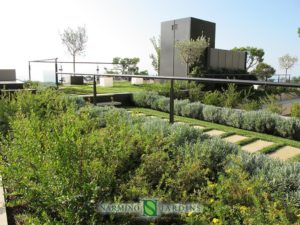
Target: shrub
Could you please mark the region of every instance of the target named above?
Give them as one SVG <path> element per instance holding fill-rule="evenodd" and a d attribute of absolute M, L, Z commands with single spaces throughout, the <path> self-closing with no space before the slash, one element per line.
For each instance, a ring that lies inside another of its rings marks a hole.
<path fill-rule="evenodd" d="M 216 217 L 225 224 L 258 223 L 262 220 L 265 224 L 282 223 L 283 218 L 287 223 L 296 221 L 297 209 L 291 207 L 292 204 L 298 204 L 299 182 L 299 164 L 286 164 L 246 153 L 241 153 L 236 145 L 227 143 L 218 138 L 210 138 L 199 130 L 186 125 L 172 124 L 157 119 L 142 117 L 132 117 L 126 110 L 107 107 L 93 107 L 89 105 L 79 109 L 72 103 L 67 103 L 59 97 L 54 99 L 56 103 L 42 100 L 39 95 L 38 100 L 46 104 L 40 111 L 38 107 L 33 112 L 27 99 L 25 107 L 13 108 L 15 112 L 7 117 L 10 125 L 8 133 L 0 142 L 1 153 L 0 170 L 7 192 L 9 206 L 23 209 L 19 222 L 26 224 L 133 224 L 142 223 L 139 218 L 128 215 L 117 215 L 107 216 L 96 212 L 95 208 L 99 202 L 128 202 L 137 201 L 146 196 L 151 197 L 167 202 L 201 202 L 205 207 L 205 212 L 188 217 L 202 224 L 209 224 Z M 158 224 L 184 224 L 185 215 L 165 215 L 157 219 Z M 43 110 L 46 109 L 55 109 L 55 114 Z M 0 112 L 9 112 L 8 108 L 0 108 Z M 9 107 L 16 104 L 12 101 L 7 103 Z M 35 100 L 32 96 L 33 104 Z"/>
<path fill-rule="evenodd" d="M 256 110 L 260 109 L 261 106 L 259 102 L 255 100 L 250 100 L 248 101 L 247 101 L 241 105 L 241 109 L 248 111 L 255 110 Z"/>
<path fill-rule="evenodd" d="M 199 102 L 189 103 L 189 100 L 175 100 L 175 112 L 176 114 L 208 121 L 227 125 L 248 130 L 276 135 L 289 138 L 291 139 L 300 140 L 300 120 L 296 118 L 285 118 L 273 113 L 264 110 L 256 111 L 249 111 L 245 112 L 241 110 L 236 109 L 222 108 L 210 105 L 204 105 Z M 164 97 L 151 93 L 148 98 L 146 93 L 133 94 L 140 98 L 135 103 L 139 106 L 145 107 L 146 106 L 168 112 L 169 110 L 168 100 Z M 150 101 L 146 99 L 152 99 Z"/>
<path fill-rule="evenodd" d="M 276 133 L 281 136 L 283 137 L 290 138 L 298 140 L 300 140 L 300 133 L 299 135 L 300 127 L 300 123 L 299 119 L 293 118 L 290 119 L 281 117 L 282 118 L 277 118 L 276 123 Z"/>
<path fill-rule="evenodd" d="M 204 96 L 203 103 L 208 105 L 223 106 L 224 104 L 224 95 L 220 94 L 222 93 L 218 91 L 211 92 L 211 91 L 207 92 L 206 92 Z"/>
<path fill-rule="evenodd" d="M 221 120 L 222 108 L 214 106 L 209 105 L 205 105 L 207 106 L 204 106 L 203 111 L 203 116 L 204 120 L 217 123 Z"/>
<path fill-rule="evenodd" d="M 291 110 L 291 116 L 294 117 L 300 118 L 300 103 L 292 103 Z"/>
<path fill-rule="evenodd" d="M 237 106 L 241 99 L 241 93 L 237 91 L 236 86 L 235 84 L 229 84 L 228 87 L 228 89 L 224 91 L 224 106 L 227 107 L 232 108 L 236 106 Z"/>
<path fill-rule="evenodd" d="M 191 102 L 188 99 L 182 100 L 175 99 L 174 102 L 174 111 L 176 115 L 184 115 L 183 112 L 183 108 L 189 103 Z"/>
<path fill-rule="evenodd" d="M 203 104 L 202 104 L 199 102 L 192 102 L 194 103 L 189 103 L 182 107 L 182 111 L 181 115 L 184 116 L 200 119 L 203 119 Z"/>

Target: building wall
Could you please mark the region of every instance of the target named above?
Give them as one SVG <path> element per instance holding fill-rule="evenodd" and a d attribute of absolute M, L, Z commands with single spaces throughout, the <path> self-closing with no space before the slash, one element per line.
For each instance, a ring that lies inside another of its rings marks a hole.
<path fill-rule="evenodd" d="M 176 41 L 183 40 L 196 39 L 202 35 L 202 34 L 209 39 L 210 44 L 205 54 L 204 59 L 207 69 L 217 69 L 240 70 L 245 70 L 246 54 L 245 52 L 236 52 L 225 50 L 215 49 L 215 42 L 216 24 L 211 22 L 190 17 L 188 18 L 179 19 L 163 22 L 161 24 L 161 49 L 160 68 L 159 75 L 164 76 L 187 76 L 187 65 L 181 60 L 175 47 Z"/>
<path fill-rule="evenodd" d="M 0 81 L 16 81 L 16 71 L 13 69 L 0 69 Z"/>
<path fill-rule="evenodd" d="M 218 69 L 239 70 L 245 70 L 246 60 L 246 52 L 234 51 L 218 49 L 213 48 L 209 48 L 207 52 L 207 67 L 210 69 L 214 69 L 218 70 Z"/>
<path fill-rule="evenodd" d="M 161 25 L 161 50 L 160 73 L 158 74 L 165 76 L 186 76 L 187 72 L 187 67 L 186 63 L 182 62 L 175 47 L 176 41 L 184 40 L 195 39 L 201 36 L 202 34 L 210 39 L 210 47 L 214 47 L 215 43 L 215 23 L 210 22 L 190 17 L 186 18 L 162 22 Z"/>

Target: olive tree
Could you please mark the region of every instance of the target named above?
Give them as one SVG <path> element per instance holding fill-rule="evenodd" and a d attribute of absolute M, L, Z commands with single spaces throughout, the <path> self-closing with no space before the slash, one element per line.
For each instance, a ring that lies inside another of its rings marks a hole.
<path fill-rule="evenodd" d="M 189 74 L 189 70 L 190 66 L 199 61 L 201 56 L 203 55 L 205 50 L 209 45 L 209 39 L 206 39 L 206 37 L 202 35 L 202 36 L 194 40 L 195 39 L 189 39 L 177 41 L 175 44 L 175 48 L 178 50 L 178 54 L 180 59 L 187 64 L 187 75 Z"/>
<path fill-rule="evenodd" d="M 274 75 L 276 71 L 273 67 L 267 64 L 262 62 L 263 63 L 259 63 L 254 70 L 251 71 L 251 74 L 253 74 L 257 76 L 260 80 L 266 80 Z"/>
<path fill-rule="evenodd" d="M 287 76 L 287 73 L 288 69 L 292 68 L 294 65 L 298 60 L 298 58 L 297 57 L 293 57 L 288 54 L 285 55 L 279 58 L 279 64 L 282 69 L 285 69 L 285 73 Z"/>
<path fill-rule="evenodd" d="M 151 37 L 153 38 L 150 38 L 150 40 L 154 48 L 155 52 L 155 54 L 150 54 L 150 58 L 152 61 L 152 65 L 154 69 L 157 73 L 159 73 L 160 67 L 160 49 L 161 51 L 160 42 L 160 37 L 159 37 L 156 39 L 155 37 Z"/>
<path fill-rule="evenodd" d="M 79 25 L 76 30 L 69 27 L 66 29 L 64 31 L 60 36 L 61 36 L 62 43 L 67 47 L 68 52 L 72 55 L 73 59 L 73 72 L 75 75 L 75 57 L 84 53 L 86 46 L 86 45 L 88 38 L 86 32 L 86 28 L 84 27 L 80 27 Z"/>
<path fill-rule="evenodd" d="M 256 65 L 263 62 L 264 61 L 263 57 L 265 53 L 263 49 L 249 46 L 245 47 L 236 47 L 231 50 L 236 51 L 242 51 L 247 52 L 247 61 L 246 70 L 249 71 L 250 69 L 254 69 Z"/>

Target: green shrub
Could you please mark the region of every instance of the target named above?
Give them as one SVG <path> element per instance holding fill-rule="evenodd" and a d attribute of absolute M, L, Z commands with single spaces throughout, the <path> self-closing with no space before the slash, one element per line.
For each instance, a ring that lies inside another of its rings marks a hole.
<path fill-rule="evenodd" d="M 291 116 L 294 117 L 300 118 L 300 103 L 292 103 L 291 108 Z"/>
<path fill-rule="evenodd" d="M 262 104 L 266 105 L 265 106 L 265 109 L 270 112 L 273 113 L 281 114 L 283 110 L 282 105 L 277 102 L 279 101 L 275 98 L 276 97 L 272 95 L 268 95 L 262 100 Z"/>
<path fill-rule="evenodd" d="M 208 91 L 210 92 L 206 92 L 204 96 L 203 103 L 208 105 L 223 106 L 224 104 L 224 95 L 222 95 L 222 93 L 218 91 L 213 91 L 215 92 Z"/>
<path fill-rule="evenodd" d="M 182 224 L 191 220 L 204 224 L 212 223 L 213 218 L 217 218 L 225 224 L 256 223 L 262 221 L 266 224 L 280 224 L 283 220 L 288 224 L 296 221 L 297 210 L 291 204 L 298 204 L 299 176 L 299 164 L 286 164 L 266 158 L 257 159 L 253 157 L 262 157 L 240 152 L 238 146 L 225 142 L 218 138 L 210 138 L 201 131 L 186 125 L 172 124 L 155 118 L 131 116 L 126 110 L 107 107 L 95 107 L 88 105 L 78 109 L 74 103 L 65 102 L 64 96 L 55 98 L 49 96 L 55 103 L 38 98 L 37 102 L 41 101 L 46 104 L 41 108 L 30 106 L 28 99 L 26 103 L 14 102 L 8 102 L 8 108 L 0 108 L 0 112 L 8 112 L 10 106 L 15 112 L 7 117 L 9 124 L 8 134 L 0 142 L 1 153 L 0 170 L 7 193 L 9 206 L 24 209 L 17 222 L 40 224 L 148 224 L 150 221 L 142 221 L 131 215 L 103 215 L 96 212 L 95 208 L 99 202 L 134 202 L 146 197 L 155 198 L 165 202 L 199 202 L 205 207 L 203 213 L 190 216 L 180 215 L 161 216 L 156 220 L 158 224 Z M 148 103 L 153 106 L 157 100 L 143 99 L 140 104 Z M 35 105 L 36 97 L 29 96 Z M 52 113 L 45 111 L 45 108 L 51 109 Z M 247 207 L 240 211 L 241 206 Z M 24 107 L 11 107 L 19 105 Z"/>
<path fill-rule="evenodd" d="M 235 84 L 229 84 L 228 87 L 228 89 L 224 91 L 224 106 L 226 107 L 233 108 L 237 106 L 241 99 L 241 93 L 237 91 L 236 86 Z"/>
<path fill-rule="evenodd" d="M 260 109 L 261 106 L 259 102 L 255 100 L 249 100 L 247 101 L 241 105 L 241 109 L 248 111 L 256 110 Z"/>

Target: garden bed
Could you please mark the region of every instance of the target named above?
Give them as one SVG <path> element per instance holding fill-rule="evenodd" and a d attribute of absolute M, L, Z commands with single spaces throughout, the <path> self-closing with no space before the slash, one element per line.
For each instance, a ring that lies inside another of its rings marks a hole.
<path fill-rule="evenodd" d="M 153 218 L 154 224 L 210 224 L 214 222 L 225 224 L 269 224 L 295 224 L 299 222 L 300 190 L 300 163 L 285 163 L 270 159 L 262 155 L 251 155 L 240 151 L 239 147 L 216 138 L 211 138 L 199 129 L 182 124 L 171 125 L 167 122 L 159 119 L 133 115 L 122 109 L 84 105 L 83 99 L 71 98 L 52 90 L 46 90 L 35 95 L 19 92 L 14 100 L 0 99 L 0 125 L 3 138 L 0 143 L 2 157 L 0 170 L 5 188 L 9 190 L 7 196 L 9 206 L 13 209 L 23 209 L 21 214 L 14 215 L 18 223 L 29 224 L 149 224 L 149 220 L 135 217 L 129 214 L 104 215 L 95 210 L 100 202 L 137 202 L 145 197 L 158 200 L 165 203 L 196 202 L 202 205 L 204 210 L 202 213 L 182 213 Z"/>

